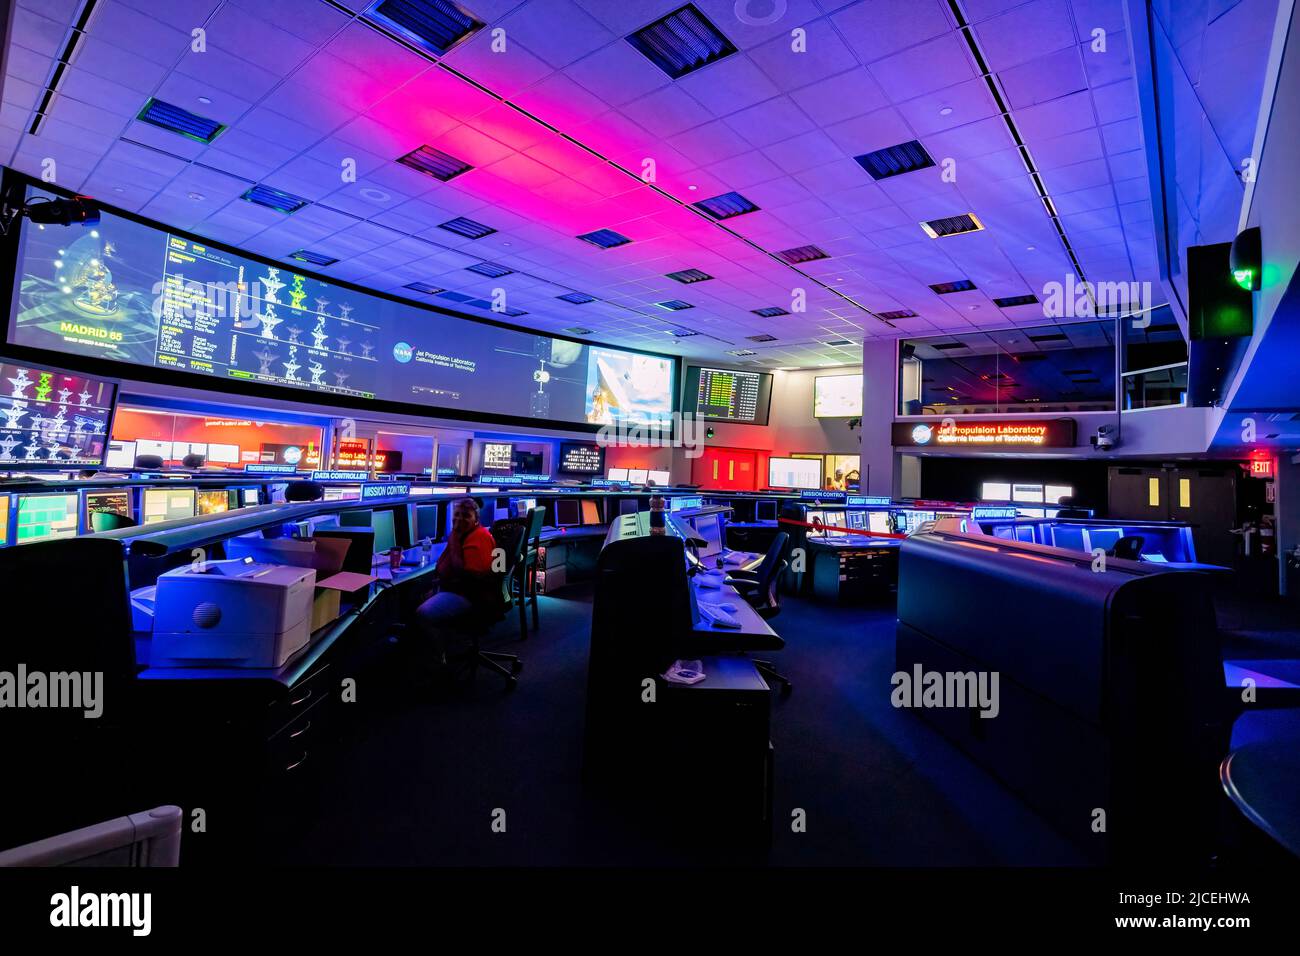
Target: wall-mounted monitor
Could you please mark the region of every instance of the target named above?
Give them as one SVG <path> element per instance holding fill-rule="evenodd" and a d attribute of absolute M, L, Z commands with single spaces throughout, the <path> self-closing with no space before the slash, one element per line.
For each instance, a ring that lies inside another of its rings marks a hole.
<path fill-rule="evenodd" d="M 563 474 L 598 475 L 603 474 L 605 469 L 605 448 L 597 444 L 587 443 L 561 442 L 559 448 L 559 456 L 558 471 Z"/>
<path fill-rule="evenodd" d="M 863 375 L 859 373 L 846 375 L 818 376 L 814 378 L 814 418 L 832 418 L 861 416 L 863 412 Z"/>
<path fill-rule="evenodd" d="M 7 494 L 0 494 L 0 547 L 6 547 L 9 543 L 9 532 L 10 496 Z"/>
<path fill-rule="evenodd" d="M 768 488 L 779 488 L 821 489 L 822 458 L 796 458 L 770 457 L 769 462 Z"/>
<path fill-rule="evenodd" d="M 508 473 L 513 471 L 514 444 L 510 443 L 496 442 L 485 442 L 482 447 L 482 472 Z"/>
<path fill-rule="evenodd" d="M 453 291 L 431 297 L 430 305 L 372 292 L 257 258 L 220 244 L 183 234 L 136 216 L 101 206 L 99 222 L 92 228 L 38 227 L 25 218 L 16 223 L 17 262 L 7 340 L 19 346 L 172 372 L 229 392 L 257 385 L 284 393 L 311 393 L 336 406 L 373 400 L 396 403 L 424 415 L 443 413 L 519 425 L 564 424 L 591 431 L 606 425 L 638 426 L 660 433 L 671 431 L 678 386 L 676 357 L 562 339 L 501 323 L 490 302 Z M 16 174 L 4 176 L 17 201 L 52 198 L 59 193 Z"/>
<path fill-rule="evenodd" d="M 107 380 L 67 372 L 22 361 L 0 358 L 0 470 L 34 471 L 81 467 L 102 468 L 107 451 L 117 392 L 116 384 Z"/>
<path fill-rule="evenodd" d="M 685 373 L 683 411 L 694 414 L 703 419 L 760 425 L 768 424 L 773 377 L 771 373 L 733 370 L 688 365 Z"/>

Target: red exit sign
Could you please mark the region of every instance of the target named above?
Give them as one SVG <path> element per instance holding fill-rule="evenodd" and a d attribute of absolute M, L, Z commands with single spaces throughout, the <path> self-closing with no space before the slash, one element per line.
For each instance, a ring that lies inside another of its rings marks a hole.
<path fill-rule="evenodd" d="M 1254 459 L 1249 462 L 1251 476 L 1259 478 L 1272 478 L 1274 475 L 1273 464 L 1273 459 Z"/>

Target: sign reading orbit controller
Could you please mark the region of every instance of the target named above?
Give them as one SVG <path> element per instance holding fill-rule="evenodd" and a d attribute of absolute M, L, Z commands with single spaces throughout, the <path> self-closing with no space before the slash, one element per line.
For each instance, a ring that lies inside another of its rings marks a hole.
<path fill-rule="evenodd" d="M 892 444 L 898 447 L 1073 447 L 1076 442 L 1076 421 L 1071 418 L 1037 420 L 1023 419 L 958 421 L 953 419 L 930 423 L 896 422 L 892 425 Z"/>

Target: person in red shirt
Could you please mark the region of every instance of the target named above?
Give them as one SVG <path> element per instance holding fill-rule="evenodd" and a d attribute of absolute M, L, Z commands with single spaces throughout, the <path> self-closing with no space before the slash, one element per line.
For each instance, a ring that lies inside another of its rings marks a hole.
<path fill-rule="evenodd" d="M 447 632 L 491 600 L 500 600 L 499 583 L 492 574 L 496 543 L 491 532 L 480 524 L 478 504 L 472 499 L 464 498 L 454 504 L 452 531 L 446 545 L 436 564 L 438 591 L 421 605 L 415 613 L 418 620 L 439 642 L 439 652 L 445 662 Z"/>

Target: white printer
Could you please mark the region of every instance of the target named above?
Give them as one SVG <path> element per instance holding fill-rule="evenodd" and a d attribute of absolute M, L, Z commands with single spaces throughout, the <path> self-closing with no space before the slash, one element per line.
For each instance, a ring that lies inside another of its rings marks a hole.
<path fill-rule="evenodd" d="M 151 657 L 152 666 L 206 666 L 275 669 L 309 642 L 315 584 L 315 569 L 256 563 L 247 558 L 201 562 L 167 571 L 157 579 Z"/>

